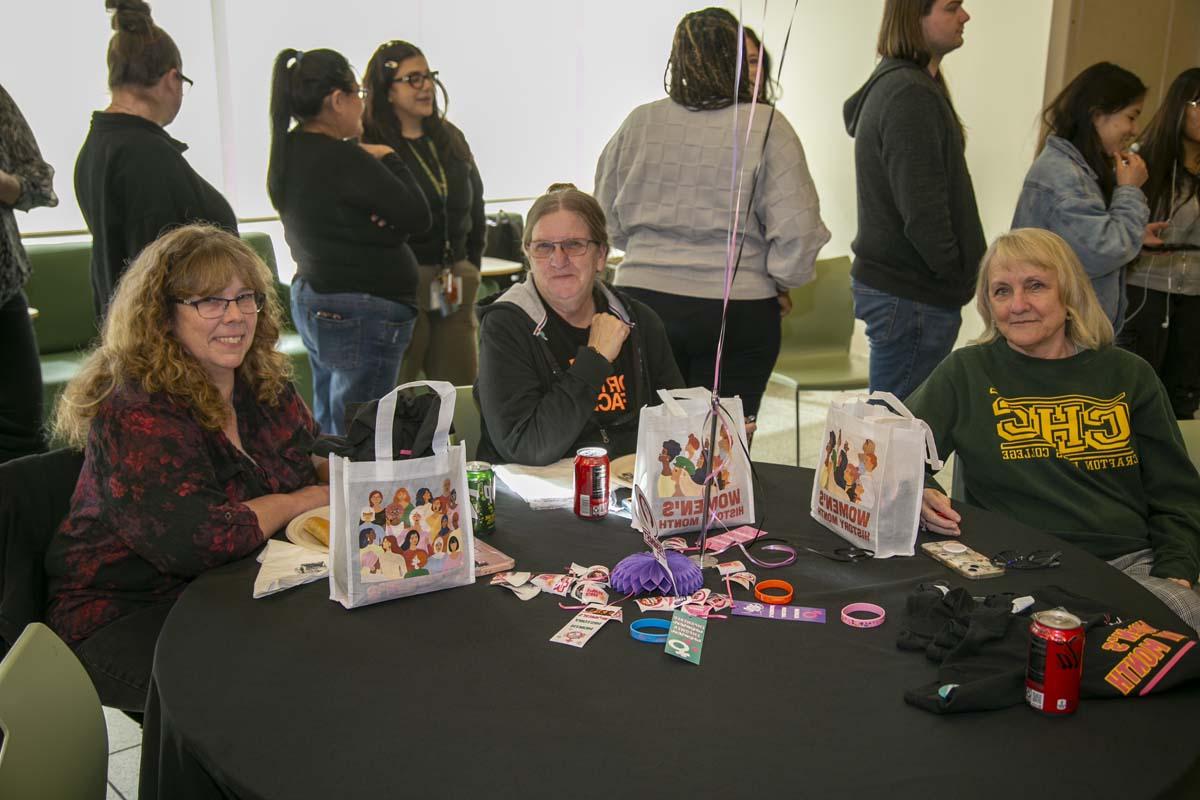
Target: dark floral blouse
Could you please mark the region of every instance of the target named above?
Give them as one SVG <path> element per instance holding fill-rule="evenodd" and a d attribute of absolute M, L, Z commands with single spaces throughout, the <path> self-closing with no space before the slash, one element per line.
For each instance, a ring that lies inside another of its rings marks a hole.
<path fill-rule="evenodd" d="M 310 457 L 317 427 L 309 410 L 289 383 L 276 409 L 259 402 L 239 380 L 233 394 L 240 437 L 249 459 L 222 432 L 203 429 L 188 410 L 162 393 L 149 394 L 127 384 L 104 402 L 90 428 L 83 465 L 67 517 L 52 539 L 46 557 L 49 603 L 46 616 L 51 627 L 69 644 L 76 644 L 111 622 L 152 605 L 175 600 L 191 580 L 206 570 L 247 556 L 264 542 L 256 515 L 242 502 L 268 494 L 291 492 L 318 482 Z"/>

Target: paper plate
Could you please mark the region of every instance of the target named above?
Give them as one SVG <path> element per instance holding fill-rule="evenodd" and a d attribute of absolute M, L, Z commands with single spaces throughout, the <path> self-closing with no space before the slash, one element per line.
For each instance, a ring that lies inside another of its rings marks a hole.
<path fill-rule="evenodd" d="M 621 488 L 632 489 L 634 473 L 636 454 L 630 454 L 611 460 L 610 469 L 611 483 L 614 488 Z"/>
<path fill-rule="evenodd" d="M 324 506 L 303 513 L 294 518 L 286 527 L 285 535 L 288 540 L 295 544 L 318 552 L 327 553 L 329 549 L 313 536 L 303 530 L 304 523 L 308 518 L 319 517 L 330 519 L 330 506 Z"/>

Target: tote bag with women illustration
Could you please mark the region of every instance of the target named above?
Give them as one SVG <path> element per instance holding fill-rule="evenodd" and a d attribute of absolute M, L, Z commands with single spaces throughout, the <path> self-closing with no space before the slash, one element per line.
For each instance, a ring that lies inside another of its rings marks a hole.
<path fill-rule="evenodd" d="M 920 514 L 927 463 L 936 471 L 941 468 L 932 432 L 923 420 L 914 418 L 901 401 L 889 392 L 874 392 L 869 395 L 837 397 L 829 407 L 822 449 L 811 496 L 811 517 L 856 546 L 873 551 L 876 558 L 913 555 Z M 866 402 L 870 400 L 884 401 L 887 405 Z"/>
<path fill-rule="evenodd" d="M 703 505 L 706 482 L 712 485 L 709 508 L 713 531 L 754 522 L 754 498 L 742 404 L 739 397 L 720 399 L 722 411 L 718 416 L 716 444 L 712 443 L 711 391 L 701 387 L 658 391 L 662 405 L 641 408 L 633 479 L 648 500 L 659 536 L 700 530 L 703 523 Z"/>
<path fill-rule="evenodd" d="M 470 584 L 474 581 L 474 542 L 465 467 L 465 446 L 448 444 L 456 396 L 453 385 L 439 381 L 417 381 L 399 387 L 378 401 L 375 431 L 375 460 L 358 462 L 335 455 L 330 455 L 330 598 L 351 608 L 420 593 Z M 400 391 L 423 385 L 437 393 L 440 400 L 431 456 L 393 461 L 393 421 Z"/>

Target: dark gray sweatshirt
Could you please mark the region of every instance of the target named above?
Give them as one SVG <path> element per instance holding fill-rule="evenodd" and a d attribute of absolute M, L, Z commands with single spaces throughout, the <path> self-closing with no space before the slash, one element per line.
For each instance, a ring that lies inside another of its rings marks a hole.
<path fill-rule="evenodd" d="M 926 70 L 910 60 L 884 59 L 861 89 L 845 102 L 843 112 L 847 131 L 855 140 L 858 228 L 852 247 L 855 255 L 852 276 L 866 286 L 903 298 L 949 308 L 959 308 L 971 298 L 979 263 L 986 246 L 964 150 L 964 140 L 949 98 Z"/>

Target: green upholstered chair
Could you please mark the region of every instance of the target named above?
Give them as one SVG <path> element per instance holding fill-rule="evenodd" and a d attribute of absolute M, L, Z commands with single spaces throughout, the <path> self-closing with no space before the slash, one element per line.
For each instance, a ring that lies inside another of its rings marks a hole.
<path fill-rule="evenodd" d="M 864 389 L 868 386 L 868 358 L 849 352 L 854 326 L 853 300 L 850 288 L 850 257 L 844 256 L 816 261 L 814 280 L 802 287 L 789 291 L 794 310 L 782 322 L 782 346 L 771 378 L 793 389 L 795 394 L 796 424 L 796 457 L 799 464 L 800 448 L 799 391 Z"/>
<path fill-rule="evenodd" d="M 42 370 L 44 414 L 49 419 L 57 398 L 67 383 L 77 372 L 85 354 L 98 335 L 92 302 L 90 271 L 91 242 L 86 241 L 61 244 L 31 244 L 26 246 L 32 266 L 32 274 L 25 288 L 30 306 L 38 311 L 34 324 Z"/>
<path fill-rule="evenodd" d="M 30 623 L 0 665 L 0 727 L 5 735 L 0 755 L 0 798 L 73 798 L 101 800 L 107 795 L 107 730 L 99 698 L 85 669 L 68 647 L 44 624 Z"/>
<path fill-rule="evenodd" d="M 296 331 L 291 315 L 290 300 L 290 286 L 281 282 L 278 276 L 277 263 L 271 237 L 263 232 L 245 232 L 241 234 L 244 241 L 252 247 L 269 267 L 274 277 L 276 293 L 284 312 L 285 328 L 281 333 L 277 348 L 289 357 L 294 371 L 293 382 L 299 392 L 311 408 L 313 387 L 311 367 L 307 351 L 300 336 Z"/>
<path fill-rule="evenodd" d="M 464 443 L 466 447 L 466 459 L 471 462 L 475 457 L 480 438 L 481 424 L 480 420 L 481 414 L 473 394 L 473 386 L 455 386 L 456 392 L 455 408 L 452 422 L 456 443 Z"/>
<path fill-rule="evenodd" d="M 1178 421 L 1179 428 L 1183 436 L 1188 453 L 1193 464 L 1200 470 L 1200 420 L 1194 419 L 1192 420 L 1182 420 Z"/>

